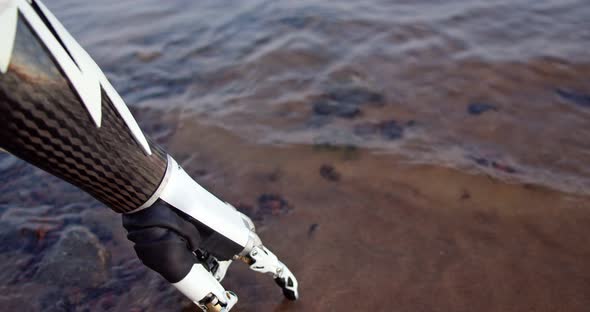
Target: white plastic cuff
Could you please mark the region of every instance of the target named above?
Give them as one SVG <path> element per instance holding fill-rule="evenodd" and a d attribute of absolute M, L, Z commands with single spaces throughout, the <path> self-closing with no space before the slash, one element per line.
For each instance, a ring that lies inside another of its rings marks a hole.
<path fill-rule="evenodd" d="M 241 246 L 245 247 L 248 243 L 250 230 L 244 222 L 240 213 L 231 206 L 220 200 L 202 187 L 196 182 L 170 157 L 168 165 L 170 168 L 170 177 L 165 187 L 161 192 L 160 198 L 169 204 L 189 215 L 210 228 L 226 237 Z"/>
<path fill-rule="evenodd" d="M 225 290 L 221 284 L 217 281 L 213 275 L 209 272 L 200 264 L 195 264 L 185 278 L 178 282 L 171 284 L 175 287 L 187 297 L 194 302 L 197 303 L 211 293 L 217 297 L 222 302 L 226 302 L 224 294 L 225 294 Z"/>

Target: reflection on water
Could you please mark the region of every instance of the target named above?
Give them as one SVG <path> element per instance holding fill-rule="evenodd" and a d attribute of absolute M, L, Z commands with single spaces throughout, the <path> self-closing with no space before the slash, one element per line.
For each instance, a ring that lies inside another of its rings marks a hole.
<path fill-rule="evenodd" d="M 375 1 L 242 1 L 238 4 L 227 1 L 169 1 L 164 4 L 146 0 L 134 5 L 113 1 L 83 4 L 61 0 L 49 2 L 51 6 L 104 67 L 118 88 L 132 105 L 146 105 L 163 109 L 177 108 L 197 113 L 205 122 L 222 126 L 260 143 L 325 143 L 354 146 L 404 155 L 416 162 L 441 164 L 519 182 L 541 184 L 568 192 L 587 194 L 590 184 L 588 143 L 590 95 L 588 87 L 590 54 L 586 43 L 590 42 L 590 8 L 582 1 Z M 388 121 L 416 123 L 399 138 L 359 135 L 354 128 Z M 518 169 L 512 174 L 473 162 L 473 158 L 484 158 Z M 469 114 L 469 106 L 480 103 L 495 108 L 484 114 Z M 318 111 L 318 102 L 335 93 L 341 95 L 329 103 L 319 103 L 333 112 Z M 371 92 L 380 98 L 379 105 L 370 105 L 362 93 Z"/>
<path fill-rule="evenodd" d="M 289 203 L 290 212 L 261 218 L 263 237 L 283 230 L 289 241 L 268 237 L 302 276 L 304 301 L 298 305 L 282 305 L 264 293 L 273 288 L 244 270 L 236 268 L 227 285 L 239 291 L 242 310 L 305 310 L 357 308 L 352 298 L 363 298 L 373 310 L 386 311 L 395 306 L 404 311 L 437 310 L 449 311 L 531 309 L 582 311 L 587 302 L 589 249 L 571 243 L 587 235 L 590 170 L 590 8 L 584 0 L 450 1 L 329 1 L 207 0 L 82 2 L 70 0 L 46 0 L 47 4 L 90 52 L 128 102 L 146 132 L 168 147 L 197 179 L 238 206 L 260 213 L 258 202 L 262 196 L 276 196 Z M 54 310 L 179 310 L 188 303 L 137 262 L 120 226 L 120 220 L 87 196 L 5 155 L 0 155 L 0 203 L 2 278 L 0 302 L 33 310 L 56 306 Z M 72 226 L 85 225 L 111 255 L 104 278 L 79 287 L 48 287 L 38 271 Z M 572 298 L 567 309 L 559 305 L 564 298 Z M 334 213 L 343 217 L 335 220 L 327 215 Z"/>

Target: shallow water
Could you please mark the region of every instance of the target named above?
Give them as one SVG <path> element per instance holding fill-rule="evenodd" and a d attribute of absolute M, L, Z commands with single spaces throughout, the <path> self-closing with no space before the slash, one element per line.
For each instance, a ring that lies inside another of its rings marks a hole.
<path fill-rule="evenodd" d="M 488 174 L 513 181 L 540 184 L 571 193 L 587 194 L 590 184 L 588 141 L 590 100 L 588 86 L 589 79 L 590 7 L 583 1 L 370 1 L 242 1 L 238 4 L 226 1 L 172 1 L 162 4 L 158 1 L 143 1 L 132 5 L 116 2 L 79 5 L 70 1 L 51 1 L 52 7 L 97 59 L 130 103 L 164 109 L 176 108 L 197 113 L 204 122 L 221 126 L 259 143 L 305 143 L 324 142 L 362 147 L 381 152 L 404 155 L 415 162 L 432 163 Z M 379 105 L 358 104 L 360 112 L 355 119 L 313 115 L 313 103 L 335 89 L 369 90 L 383 97 Z M 365 137 L 354 132 L 355 125 L 393 119 L 400 123 L 415 121 L 417 126 L 405 131 L 403 140 L 388 140 L 378 136 Z M 508 176 L 472 162 L 473 157 L 484 157 L 514 167 L 518 172 Z M 468 105 L 478 103 L 490 104 L 495 109 L 479 116 L 468 115 Z"/>
<path fill-rule="evenodd" d="M 121 1 L 81 2 L 70 0 L 47 0 L 47 4 L 94 57 L 129 104 L 145 131 L 166 147 L 203 184 L 228 201 L 252 213 L 261 194 L 278 194 L 290 204 L 286 214 L 265 213 L 258 220 L 262 237 L 291 265 L 301 279 L 303 300 L 297 304 L 284 304 L 271 283 L 238 266 L 231 271 L 225 286 L 238 291 L 241 311 L 299 310 L 494 311 L 585 311 L 590 301 L 590 247 L 584 243 L 590 219 L 590 61 L 590 8 L 585 1 L 294 1 Z M 4 154 L 0 159 L 0 211 L 6 230 L 2 234 L 0 302 L 26 310 L 88 310 L 137 311 L 180 310 L 189 303 L 137 263 L 117 217 L 84 194 Z M 36 271 L 65 228 L 82 224 L 94 232 L 111 255 L 108 277 L 82 290 L 66 285 L 48 285 Z"/>

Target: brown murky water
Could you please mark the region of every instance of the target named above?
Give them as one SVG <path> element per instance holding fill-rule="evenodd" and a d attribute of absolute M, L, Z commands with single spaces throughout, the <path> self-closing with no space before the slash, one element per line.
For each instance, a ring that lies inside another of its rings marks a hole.
<path fill-rule="evenodd" d="M 93 55 L 129 103 L 145 131 L 165 146 L 201 184 L 256 218 L 262 238 L 289 264 L 300 279 L 302 301 L 286 303 L 268 276 L 257 276 L 242 265 L 234 265 L 223 284 L 240 295 L 238 311 L 587 311 L 590 303 L 590 166 L 590 6 L 584 1 L 376 1 L 153 1 L 80 3 L 72 0 L 54 0 L 47 3 Z M 37 311 L 177 311 L 195 308 L 158 277 L 140 265 L 125 237 L 119 217 L 77 190 L 6 155 L 0 155 L 0 221 L 0 302 L 6 310 Z M 90 249 L 109 256 L 95 261 L 88 254 L 74 255 L 103 272 L 84 282 L 73 279 L 77 272 L 71 265 L 49 277 L 42 272 L 52 265 L 68 231 L 82 226 L 98 238 Z M 285 209 L 269 209 L 261 201 L 278 198 Z"/>

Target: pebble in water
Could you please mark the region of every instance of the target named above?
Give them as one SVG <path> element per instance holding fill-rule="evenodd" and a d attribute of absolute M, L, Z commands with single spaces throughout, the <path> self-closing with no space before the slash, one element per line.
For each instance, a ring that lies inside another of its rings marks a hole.
<path fill-rule="evenodd" d="M 365 123 L 355 126 L 354 132 L 358 135 L 364 137 L 368 137 L 379 134 L 383 138 L 389 140 L 394 140 L 401 139 L 404 134 L 404 127 L 395 120 L 391 119 L 377 123 Z M 410 126 L 415 125 L 415 121 L 413 121 Z"/>
<path fill-rule="evenodd" d="M 494 160 L 489 159 L 484 157 L 472 156 L 468 156 L 468 158 L 475 162 L 478 165 L 484 167 L 492 168 L 496 170 L 511 174 L 518 173 L 518 171 L 513 167 L 507 164 Z"/>
<path fill-rule="evenodd" d="M 359 115 L 361 111 L 358 105 L 353 104 L 349 103 L 340 103 L 335 101 L 324 99 L 320 99 L 313 103 L 313 110 L 314 114 L 325 116 L 335 116 L 345 118 L 353 118 Z"/>
<path fill-rule="evenodd" d="M 310 225 L 308 231 L 308 237 L 311 238 L 315 233 L 319 227 L 319 224 L 315 223 L 314 223 Z"/>
<path fill-rule="evenodd" d="M 379 124 L 380 132 L 383 137 L 389 140 L 394 140 L 402 138 L 404 130 L 402 126 L 398 124 L 395 120 L 390 120 Z"/>
<path fill-rule="evenodd" d="M 333 182 L 339 181 L 341 177 L 340 172 L 339 174 L 333 166 L 324 164 L 320 167 L 319 172 L 322 177 L 327 180 Z"/>
<path fill-rule="evenodd" d="M 259 210 L 262 214 L 267 215 L 271 215 L 276 216 L 284 214 L 291 210 L 291 208 L 286 200 L 282 196 L 275 194 L 263 194 L 259 196 L 258 201 Z"/>
<path fill-rule="evenodd" d="M 471 198 L 471 195 L 469 191 L 467 190 L 462 190 L 460 197 L 461 200 L 467 200 Z"/>
<path fill-rule="evenodd" d="M 352 88 L 337 88 L 329 91 L 318 99 L 313 104 L 313 111 L 315 115 L 330 116 L 334 116 L 344 118 L 353 118 L 358 116 L 361 112 L 360 106 L 367 104 L 379 106 L 384 106 L 385 99 L 383 95 L 374 91 L 358 87 L 354 87 Z"/>
<path fill-rule="evenodd" d="M 467 110 L 470 115 L 480 115 L 486 112 L 493 111 L 498 111 L 498 108 L 494 105 L 486 103 L 482 103 L 476 102 L 478 103 L 472 103 L 468 106 Z"/>
<path fill-rule="evenodd" d="M 272 216 L 274 217 L 286 214 L 294 208 L 280 195 L 276 194 L 266 194 L 266 193 L 259 196 L 257 205 L 255 206 L 247 204 L 242 203 L 235 205 L 238 210 L 254 220 L 262 221 L 268 218 L 266 217 Z"/>
<path fill-rule="evenodd" d="M 573 91 L 559 88 L 555 90 L 555 91 L 557 95 L 566 100 L 579 106 L 587 108 L 590 108 L 590 94 L 587 94 Z"/>

